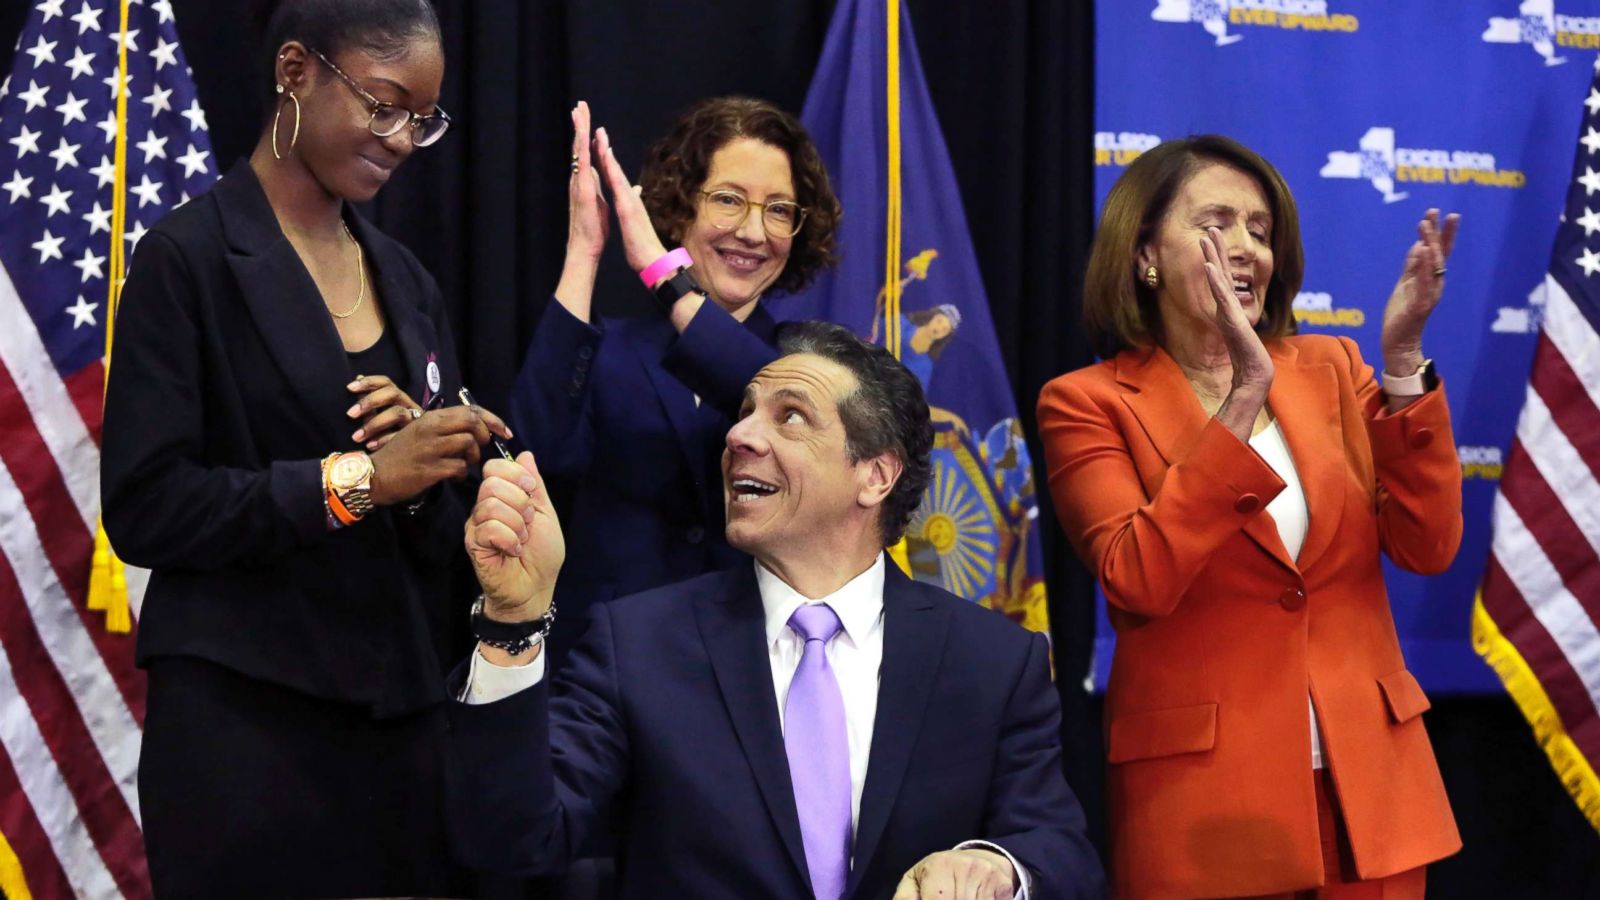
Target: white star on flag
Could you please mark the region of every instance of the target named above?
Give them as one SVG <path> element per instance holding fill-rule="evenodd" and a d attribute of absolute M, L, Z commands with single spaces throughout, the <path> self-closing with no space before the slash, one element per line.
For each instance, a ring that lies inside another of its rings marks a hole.
<path fill-rule="evenodd" d="M 156 0 L 152 3 L 150 8 L 158 14 L 160 23 L 165 23 L 173 21 L 173 11 L 169 0 Z"/>
<path fill-rule="evenodd" d="M 41 240 L 30 245 L 40 252 L 40 263 L 42 264 L 52 258 L 59 259 L 65 259 L 60 250 L 61 245 L 65 239 L 64 237 L 55 237 L 46 229 Z"/>
<path fill-rule="evenodd" d="M 20 170 L 14 171 L 10 181 L 0 186 L 0 189 L 7 190 L 10 194 L 10 201 L 13 205 L 20 198 L 31 198 L 29 186 L 34 179 L 30 177 L 23 177 Z"/>
<path fill-rule="evenodd" d="M 30 152 L 39 152 L 38 142 L 41 132 L 31 131 L 26 125 L 21 125 L 18 136 L 8 142 L 18 147 L 17 156 L 19 160 Z"/>
<path fill-rule="evenodd" d="M 82 272 L 80 284 L 88 281 L 91 277 L 96 278 L 104 277 L 102 267 L 106 257 L 96 256 L 91 248 L 85 248 L 83 257 L 71 264 L 76 267 Z"/>
<path fill-rule="evenodd" d="M 72 81 L 81 76 L 92 76 L 94 54 L 86 52 L 82 47 L 76 47 L 73 58 L 64 63 L 72 72 Z"/>
<path fill-rule="evenodd" d="M 82 110 L 89 100 L 79 99 L 69 92 L 64 103 L 54 108 L 63 116 L 63 128 L 75 120 L 87 122 L 87 117 Z"/>
<path fill-rule="evenodd" d="M 1580 140 L 1590 155 L 1600 151 L 1600 131 L 1591 126 L 1587 128 L 1587 132 Z"/>
<path fill-rule="evenodd" d="M 53 184 L 50 193 L 39 200 L 48 209 L 47 218 L 52 217 L 58 213 L 63 214 L 70 214 L 69 199 L 73 191 L 63 191 L 58 184 Z"/>
<path fill-rule="evenodd" d="M 154 88 L 148 96 L 141 101 L 151 105 L 151 113 L 152 119 L 161 112 L 172 110 L 169 98 L 173 92 L 172 89 L 166 89 Z"/>
<path fill-rule="evenodd" d="M 106 118 L 95 126 L 104 133 L 106 142 L 110 143 L 115 140 L 118 129 L 116 114 L 112 111 L 107 113 Z"/>
<path fill-rule="evenodd" d="M 148 164 L 155 158 L 168 158 L 164 148 L 169 138 L 164 137 L 158 137 L 153 130 L 147 132 L 147 137 L 134 145 L 145 153 L 144 163 Z"/>
<path fill-rule="evenodd" d="M 124 238 L 129 244 L 128 250 L 130 255 L 139 241 L 149 231 L 142 224 L 142 222 L 136 221 L 133 228 L 125 233 Z"/>
<path fill-rule="evenodd" d="M 91 8 L 90 3 L 85 0 L 79 12 L 68 18 L 79 25 L 79 36 L 83 35 L 88 30 L 101 31 L 99 20 L 101 10 Z"/>
<path fill-rule="evenodd" d="M 192 101 L 190 107 L 180 114 L 188 120 L 191 131 L 197 130 L 207 131 L 208 127 L 205 115 L 197 100 Z"/>
<path fill-rule="evenodd" d="M 115 165 L 103 154 L 100 164 L 88 170 L 90 174 L 95 175 L 98 182 L 97 187 L 104 187 L 115 182 Z"/>
<path fill-rule="evenodd" d="M 191 177 L 197 174 L 204 173 L 207 169 L 206 158 L 210 155 L 209 151 L 199 149 L 191 142 L 186 153 L 176 158 L 177 162 L 183 165 L 185 169 L 185 177 Z"/>
<path fill-rule="evenodd" d="M 49 90 L 49 85 L 42 86 L 30 78 L 30 86 L 28 90 L 19 92 L 17 96 L 27 104 L 24 113 L 31 112 L 35 109 L 46 105 L 45 98 Z"/>
<path fill-rule="evenodd" d="M 56 161 L 56 171 L 60 171 L 63 167 L 70 166 L 76 168 L 79 164 L 76 157 L 76 153 L 82 145 L 69 144 L 65 137 L 61 137 L 58 147 L 47 155 Z"/>
<path fill-rule="evenodd" d="M 1588 114 L 1592 116 L 1600 113 L 1600 91 L 1592 87 L 1584 103 L 1588 110 Z"/>
<path fill-rule="evenodd" d="M 151 55 L 156 64 L 156 68 L 158 72 L 167 65 L 177 65 L 176 54 L 179 45 L 175 42 L 168 42 L 163 38 L 158 38 L 157 46 L 152 50 Z"/>
<path fill-rule="evenodd" d="M 93 326 L 97 324 L 94 315 L 99 303 L 89 303 L 81 294 L 76 304 L 65 308 L 66 311 L 74 317 L 74 330 L 84 325 Z"/>
<path fill-rule="evenodd" d="M 64 15 L 63 8 L 65 0 L 44 0 L 35 9 L 43 15 L 43 22 L 48 23 L 52 18 Z"/>
<path fill-rule="evenodd" d="M 100 81 L 107 86 L 111 101 L 117 100 L 117 85 L 118 77 L 116 71 L 113 71 Z M 129 91 L 131 97 L 131 84 L 133 80 L 133 76 L 131 72 L 122 81 L 123 89 Z"/>
<path fill-rule="evenodd" d="M 1596 231 L 1600 231 L 1600 213 L 1585 206 L 1584 214 L 1577 219 L 1575 223 L 1584 228 L 1585 236 L 1592 236 Z"/>
<path fill-rule="evenodd" d="M 44 37 L 40 34 L 34 47 L 23 51 L 34 59 L 33 68 L 37 69 L 43 62 L 55 62 L 55 57 L 53 51 L 59 42 L 53 41 L 46 41 Z"/>
<path fill-rule="evenodd" d="M 140 185 L 129 187 L 130 192 L 140 196 L 140 209 L 149 204 L 160 204 L 160 190 L 162 186 L 162 182 L 152 182 L 147 174 L 142 174 Z"/>
<path fill-rule="evenodd" d="M 1585 175 L 1581 176 L 1576 180 L 1585 187 L 1586 195 L 1591 195 L 1597 191 L 1600 191 L 1600 173 L 1585 165 Z"/>
<path fill-rule="evenodd" d="M 1583 254 L 1575 262 L 1583 269 L 1586 276 L 1593 276 L 1596 272 L 1600 272 L 1600 254 L 1595 253 L 1591 248 L 1585 248 Z"/>
<path fill-rule="evenodd" d="M 139 29 L 129 29 L 124 36 L 120 31 L 109 35 L 108 38 L 117 43 L 120 50 L 126 42 L 126 50 L 131 53 L 136 52 L 138 49 L 136 38 L 139 33 Z"/>
<path fill-rule="evenodd" d="M 109 233 L 113 210 L 103 209 L 97 200 L 93 205 L 93 209 L 81 217 L 89 226 L 91 235 L 104 231 Z"/>

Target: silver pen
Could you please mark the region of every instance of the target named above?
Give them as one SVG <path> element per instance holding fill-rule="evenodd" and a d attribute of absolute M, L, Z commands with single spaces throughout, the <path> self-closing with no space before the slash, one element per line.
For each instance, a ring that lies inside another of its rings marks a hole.
<path fill-rule="evenodd" d="M 463 405 L 478 408 L 478 405 L 467 387 L 463 384 L 458 391 L 458 396 Z M 502 441 L 491 434 L 491 440 L 497 450 L 504 459 L 515 462 L 514 458 Z"/>

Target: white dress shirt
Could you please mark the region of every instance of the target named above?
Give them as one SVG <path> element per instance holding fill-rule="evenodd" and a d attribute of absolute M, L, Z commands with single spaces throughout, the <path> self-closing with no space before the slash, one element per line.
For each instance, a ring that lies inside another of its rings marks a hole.
<path fill-rule="evenodd" d="M 880 553 L 871 566 L 828 596 L 816 599 L 806 598 L 760 564 L 754 563 L 758 588 L 765 613 L 765 635 L 780 725 L 783 726 L 785 701 L 804 649 L 804 641 L 788 625 L 788 620 L 801 605 L 823 603 L 830 605 L 843 626 L 826 647 L 827 658 L 840 687 L 846 719 L 851 783 L 852 833 L 856 829 L 869 758 L 877 707 L 883 650 L 883 589 L 887 555 Z M 489 704 L 539 683 L 545 674 L 544 653 L 524 667 L 503 667 L 490 662 L 476 652 L 471 657 L 469 675 L 461 699 L 468 704 Z M 956 849 L 986 849 L 1009 859 L 1020 885 L 1013 900 L 1028 900 L 1028 876 L 1014 857 L 1002 847 L 986 841 L 974 840 L 961 843 Z"/>
<path fill-rule="evenodd" d="M 1278 421 L 1274 419 L 1262 432 L 1253 436 L 1249 443 L 1257 453 L 1285 483 L 1285 488 L 1267 505 L 1266 510 L 1275 522 L 1280 538 L 1290 558 L 1297 560 L 1305 538 L 1309 523 L 1309 511 L 1301 482 Z M 1312 767 L 1317 770 L 1323 767 L 1322 750 L 1314 706 L 1308 694 Z"/>

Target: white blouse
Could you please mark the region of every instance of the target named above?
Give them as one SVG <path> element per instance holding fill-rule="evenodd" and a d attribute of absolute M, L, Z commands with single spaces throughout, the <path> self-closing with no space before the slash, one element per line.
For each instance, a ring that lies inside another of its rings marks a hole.
<path fill-rule="evenodd" d="M 1285 488 L 1266 507 L 1277 527 L 1280 538 L 1291 559 L 1297 559 L 1305 538 L 1309 521 L 1309 512 L 1303 488 L 1280 426 L 1275 418 L 1267 427 L 1249 440 L 1250 445 L 1285 483 Z M 1314 707 L 1308 694 L 1312 768 L 1317 769 L 1323 766 L 1321 745 Z"/>

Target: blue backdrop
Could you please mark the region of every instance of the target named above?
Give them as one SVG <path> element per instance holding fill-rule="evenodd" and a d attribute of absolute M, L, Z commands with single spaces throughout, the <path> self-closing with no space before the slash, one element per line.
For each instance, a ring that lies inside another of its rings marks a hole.
<path fill-rule="evenodd" d="M 1464 474 L 1465 537 L 1455 564 L 1442 576 L 1424 578 L 1387 567 L 1389 591 L 1409 666 L 1427 689 L 1447 692 L 1500 691 L 1499 683 L 1469 645 L 1470 610 L 1487 558 L 1493 496 L 1524 393 L 1542 301 L 1535 289 L 1542 283 L 1561 211 L 1581 114 L 1600 41 L 1600 0 L 1202 0 L 1097 0 L 1095 182 L 1101 200 L 1130 160 L 1162 139 L 1212 131 L 1235 137 L 1264 155 L 1284 174 L 1299 204 L 1308 267 L 1295 312 L 1302 331 L 1348 335 L 1377 366 L 1382 309 L 1423 211 L 1430 207 L 1459 211 L 1464 218 L 1443 301 L 1428 326 L 1423 346 L 1446 382 Z M 1097 688 L 1107 681 L 1113 641 L 1102 603 L 1093 674 Z"/>

